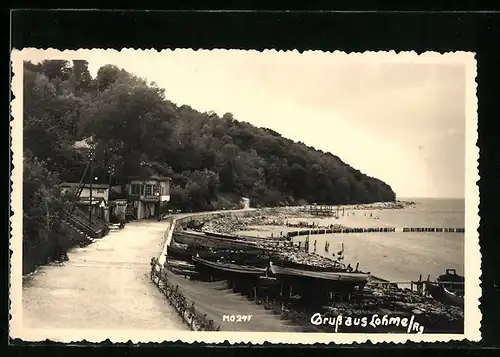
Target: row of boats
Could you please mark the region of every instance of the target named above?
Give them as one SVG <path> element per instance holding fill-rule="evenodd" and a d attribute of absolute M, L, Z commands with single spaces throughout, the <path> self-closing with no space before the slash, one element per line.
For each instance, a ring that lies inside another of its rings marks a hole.
<path fill-rule="evenodd" d="M 314 295 L 315 300 L 321 295 L 345 293 L 351 294 L 357 291 L 361 291 L 370 279 L 370 273 L 362 272 L 345 265 L 341 262 L 297 249 L 293 247 L 282 246 L 278 248 L 275 243 L 280 238 L 268 239 L 235 236 L 219 233 L 184 230 L 174 232 L 173 238 L 168 249 L 168 257 L 177 261 L 171 268 L 185 275 L 194 276 L 204 275 L 209 276 L 213 279 L 229 279 L 254 283 L 259 280 L 259 284 L 269 283 L 291 285 L 301 296 Z M 455 270 L 450 269 L 435 282 L 425 281 L 427 292 L 436 299 L 444 303 L 463 307 L 464 277 L 457 274 Z"/>
<path fill-rule="evenodd" d="M 254 279 L 273 281 L 293 286 L 296 291 L 301 291 L 303 295 L 313 291 L 346 292 L 361 291 L 368 281 L 370 274 L 354 270 L 350 267 L 336 261 L 289 247 L 276 247 L 275 240 L 253 239 L 249 237 L 239 237 L 209 232 L 187 231 L 179 231 L 174 233 L 168 252 L 168 257 L 192 262 L 195 268 L 193 274 L 206 273 L 218 277 L 229 277 L 250 280 Z"/>

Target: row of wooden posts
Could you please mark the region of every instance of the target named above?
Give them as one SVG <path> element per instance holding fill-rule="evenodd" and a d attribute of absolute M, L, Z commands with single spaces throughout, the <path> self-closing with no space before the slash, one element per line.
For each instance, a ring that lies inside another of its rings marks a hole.
<path fill-rule="evenodd" d="M 424 228 L 410 228 L 406 227 L 398 229 L 391 227 L 374 227 L 366 228 L 346 228 L 318 229 L 314 229 L 294 231 L 287 232 L 286 237 L 292 237 L 308 235 L 319 235 L 323 234 L 344 233 L 380 233 L 401 232 L 405 233 L 412 232 L 436 232 L 459 233 L 464 233 L 466 228 L 438 228 L 434 227 Z"/>
<path fill-rule="evenodd" d="M 292 248 L 294 247 L 304 251 L 309 252 L 310 247 L 309 242 L 309 238 L 305 238 L 307 239 L 304 241 L 283 241 L 285 240 L 276 241 L 275 244 L 276 247 L 287 247 Z M 324 251 L 327 253 L 331 252 L 330 251 L 330 242 L 326 241 L 325 242 L 324 247 Z M 313 254 L 317 252 L 317 240 L 314 240 L 312 247 Z M 343 252 L 343 242 L 340 242 L 341 247 L 340 248 L 340 252 Z"/>
<path fill-rule="evenodd" d="M 216 326 L 212 319 L 208 319 L 207 314 L 202 314 L 196 310 L 194 302 L 189 303 L 183 293 L 179 290 L 179 286 L 171 284 L 168 280 L 166 268 L 161 265 L 156 258 L 152 258 L 151 263 L 151 279 L 165 296 L 170 304 L 183 319 L 192 331 L 220 331 L 220 326 Z"/>

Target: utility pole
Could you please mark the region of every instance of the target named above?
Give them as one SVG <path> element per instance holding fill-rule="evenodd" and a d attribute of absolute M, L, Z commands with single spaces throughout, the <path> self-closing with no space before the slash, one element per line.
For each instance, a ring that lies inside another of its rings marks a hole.
<path fill-rule="evenodd" d="M 110 165 L 109 168 L 108 172 L 109 174 L 109 180 L 108 197 L 108 202 L 109 200 L 109 196 L 111 192 L 111 184 L 112 176 L 115 170 L 115 165 Z M 109 206 L 109 201 L 108 204 Z"/>
<path fill-rule="evenodd" d="M 112 176 L 114 172 L 114 165 L 111 165 L 108 172 L 109 174 L 109 185 L 111 188 L 111 182 Z"/>
<path fill-rule="evenodd" d="M 89 225 L 92 226 L 92 192 L 93 172 L 93 158 L 94 154 L 95 146 L 92 142 L 90 146 L 89 157 L 90 155 L 89 160 L 90 180 L 90 185 L 89 206 Z M 99 82 L 97 79 L 97 88 L 96 99 L 99 94 Z M 97 114 L 99 117 L 99 107 L 97 107 Z"/>
<path fill-rule="evenodd" d="M 89 156 L 89 162 L 90 180 L 89 187 L 90 191 L 89 200 L 89 226 L 92 226 L 92 192 L 93 172 L 93 159 L 94 149 L 93 145 L 90 149 Z"/>

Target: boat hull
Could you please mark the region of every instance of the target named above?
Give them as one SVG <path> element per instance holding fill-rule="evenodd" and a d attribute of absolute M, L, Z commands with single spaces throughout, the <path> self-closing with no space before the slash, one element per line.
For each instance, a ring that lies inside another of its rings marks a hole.
<path fill-rule="evenodd" d="M 215 249 L 229 249 L 249 251 L 253 251 L 259 254 L 262 250 L 257 244 L 253 242 L 235 239 L 224 238 L 213 236 L 209 236 L 202 234 L 194 234 L 182 232 L 174 232 L 173 236 L 173 240 L 178 243 L 191 245 L 195 247 L 198 246 L 207 248 L 207 247 Z"/>
<path fill-rule="evenodd" d="M 209 251 L 205 249 L 189 246 L 187 248 L 173 242 L 167 249 L 167 256 L 172 259 L 181 260 L 187 262 L 191 262 L 193 257 L 194 256 L 198 255 L 202 258 L 214 259 L 214 258 L 226 255 L 226 253 Z"/>
<path fill-rule="evenodd" d="M 438 284 L 435 284 L 428 282 L 426 286 L 427 290 L 432 297 L 437 300 L 445 304 L 452 305 L 464 308 L 464 298 Z"/>
<path fill-rule="evenodd" d="M 352 273 L 345 271 L 328 271 L 324 270 L 320 271 L 283 267 L 271 264 L 270 270 L 277 279 L 283 282 L 291 285 L 300 290 L 304 294 L 308 295 L 317 293 L 318 291 L 337 292 L 344 292 L 361 291 L 368 281 L 369 275 L 364 273 Z"/>
<path fill-rule="evenodd" d="M 202 271 L 208 271 L 218 273 L 217 275 L 222 276 L 230 276 L 253 277 L 257 278 L 266 274 L 267 269 L 258 267 L 240 265 L 228 263 L 221 263 L 208 260 L 197 257 L 193 257 L 192 260 L 197 270 Z"/>

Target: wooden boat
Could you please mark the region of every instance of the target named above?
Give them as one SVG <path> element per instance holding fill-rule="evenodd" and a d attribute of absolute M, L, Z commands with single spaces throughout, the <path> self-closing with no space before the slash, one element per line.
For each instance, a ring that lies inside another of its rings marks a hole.
<path fill-rule="evenodd" d="M 250 250 L 261 251 L 262 249 L 259 244 L 255 242 L 241 239 L 232 239 L 212 236 L 208 236 L 200 232 L 174 232 L 173 237 L 173 241 L 184 244 L 203 246 L 220 249 L 225 248 L 239 250 Z"/>
<path fill-rule="evenodd" d="M 463 296 L 461 296 L 456 292 L 451 291 L 445 287 L 441 284 L 438 284 L 430 282 L 426 282 L 426 288 L 427 290 L 433 298 L 446 304 L 462 307 L 464 307 L 464 300 Z"/>
<path fill-rule="evenodd" d="M 214 237 L 230 239 L 234 239 L 238 241 L 239 237 L 233 235 L 221 233 L 207 231 L 203 231 L 203 234 L 207 236 Z"/>
<path fill-rule="evenodd" d="M 437 281 L 446 282 L 465 282 L 465 278 L 462 276 L 457 274 L 455 269 L 446 269 L 446 273 L 442 275 L 440 275 L 437 279 Z"/>
<path fill-rule="evenodd" d="M 195 270 L 195 269 L 194 265 L 188 262 L 181 260 L 171 259 L 167 259 L 165 263 L 166 266 L 178 269 L 189 270 Z"/>
<path fill-rule="evenodd" d="M 196 277 L 200 274 L 196 271 L 187 269 L 181 269 L 173 267 L 169 267 L 168 269 L 174 274 L 186 277 Z"/>
<path fill-rule="evenodd" d="M 446 273 L 439 276 L 436 280 L 439 282 L 445 283 L 444 287 L 453 292 L 457 292 L 459 295 L 463 294 L 465 285 L 465 277 L 457 274 L 455 269 L 446 269 Z"/>
<path fill-rule="evenodd" d="M 168 257 L 169 257 L 180 260 L 184 260 L 189 261 L 191 258 L 193 253 L 190 251 L 189 246 L 184 244 L 178 243 L 172 240 L 170 244 L 167 248 L 167 253 Z"/>
<path fill-rule="evenodd" d="M 179 243 L 172 240 L 170 244 L 167 249 L 167 256 L 171 259 L 181 260 L 187 262 L 191 262 L 192 257 L 198 254 L 199 255 L 204 258 L 213 258 L 226 255 L 226 253 L 219 252 L 215 252 L 210 250 L 206 247 L 202 246 L 185 244 Z"/>
<path fill-rule="evenodd" d="M 332 272 L 336 271 L 341 272 L 345 272 L 348 270 L 345 265 L 339 262 L 332 261 L 328 261 L 328 265 L 323 266 L 319 265 L 316 265 L 300 263 L 274 257 L 272 259 L 274 265 L 286 268 L 302 270 L 320 272 Z"/>
<path fill-rule="evenodd" d="M 317 267 L 311 267 L 311 269 L 305 269 L 303 265 L 301 269 L 276 265 L 271 262 L 270 267 L 271 272 L 278 277 L 288 276 L 293 277 L 302 277 L 321 280 L 344 282 L 351 282 L 355 284 L 362 283 L 366 284 L 370 274 L 358 272 L 349 272 L 345 270 L 334 268 L 329 271 L 325 267 L 321 270 L 317 270 Z"/>
<path fill-rule="evenodd" d="M 203 259 L 199 257 L 194 256 L 192 259 L 197 270 L 208 270 L 206 269 L 214 270 L 219 273 L 226 274 L 234 275 L 234 274 L 250 276 L 257 277 L 264 275 L 268 269 L 259 267 L 243 265 L 235 264 L 228 262 L 219 262 Z"/>
<path fill-rule="evenodd" d="M 295 267 L 290 267 L 277 265 L 270 262 L 270 271 L 272 275 L 285 284 L 293 286 L 293 290 L 303 296 L 307 296 L 318 299 L 332 293 L 353 293 L 362 291 L 364 287 L 367 283 L 370 275 L 366 273 L 348 271 L 347 269 L 335 268 L 328 269 L 304 265 Z"/>

